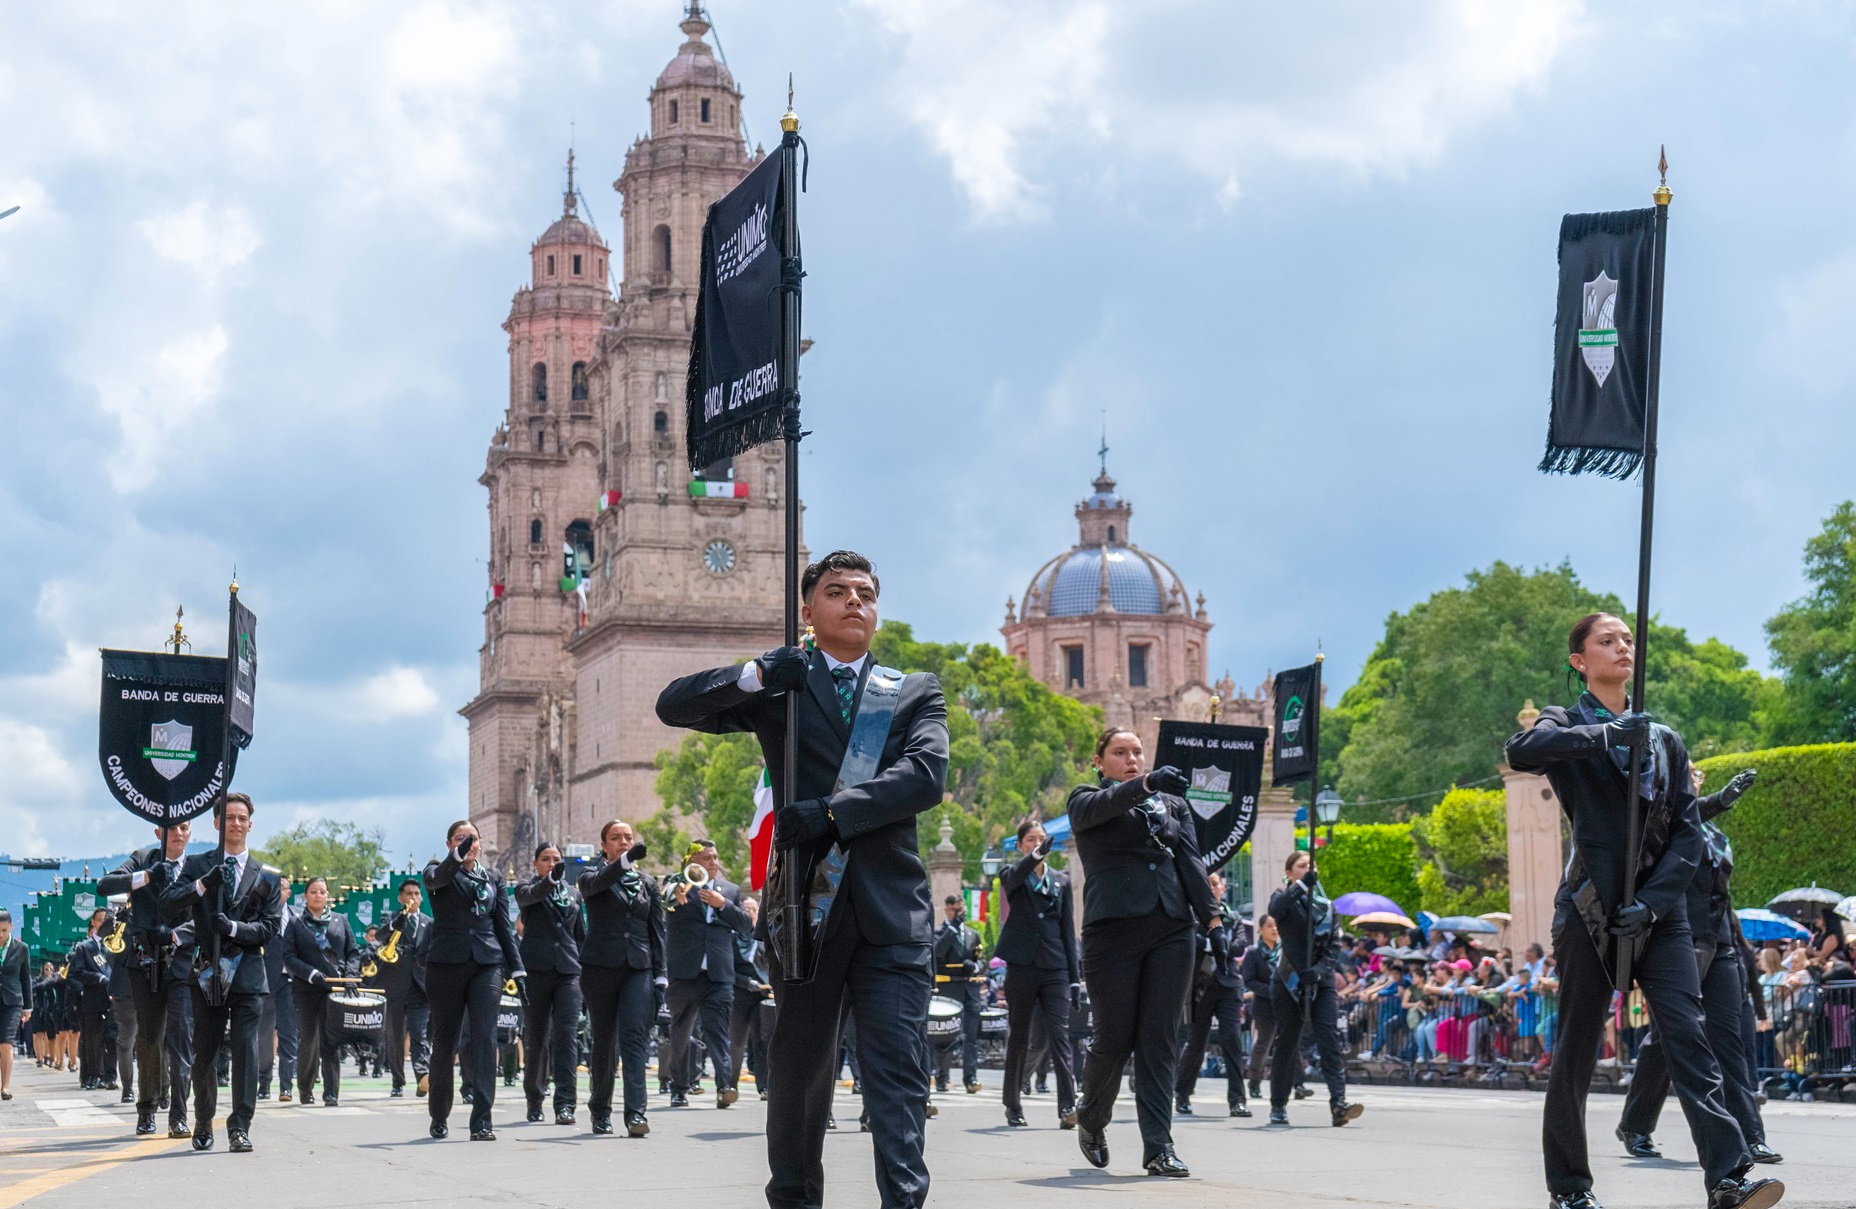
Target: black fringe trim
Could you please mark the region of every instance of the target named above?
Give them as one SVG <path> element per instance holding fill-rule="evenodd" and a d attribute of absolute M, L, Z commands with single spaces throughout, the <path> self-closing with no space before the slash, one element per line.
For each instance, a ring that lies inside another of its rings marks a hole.
<path fill-rule="evenodd" d="M 691 433 L 689 460 L 692 472 L 699 474 L 705 468 L 721 460 L 738 456 L 762 444 L 783 438 L 784 430 L 782 410 L 776 394 L 765 408 L 731 423 L 728 427 L 710 432 L 699 440 Z"/>
<path fill-rule="evenodd" d="M 1544 456 L 1537 469 L 1544 473 L 1556 473 L 1572 475 L 1591 474 L 1623 481 L 1631 479 L 1639 473 L 1643 460 L 1642 451 L 1635 451 L 1573 446 L 1569 447 L 1557 446 L 1549 442 Z"/>

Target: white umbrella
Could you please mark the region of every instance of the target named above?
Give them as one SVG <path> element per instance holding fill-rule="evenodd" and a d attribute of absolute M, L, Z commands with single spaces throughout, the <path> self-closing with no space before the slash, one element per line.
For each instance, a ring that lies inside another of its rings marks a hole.
<path fill-rule="evenodd" d="M 1834 908 L 1837 914 L 1848 920 L 1856 921 L 1856 895 L 1852 895 L 1840 901 Z"/>

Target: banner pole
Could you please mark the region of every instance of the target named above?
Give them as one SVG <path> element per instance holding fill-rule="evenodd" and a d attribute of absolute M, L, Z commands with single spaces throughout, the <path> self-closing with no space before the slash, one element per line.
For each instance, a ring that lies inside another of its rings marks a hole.
<path fill-rule="evenodd" d="M 1642 476 L 1642 493 L 1632 692 L 1629 709 L 1644 710 L 1649 638 L 1654 499 L 1659 405 L 1661 339 L 1667 223 L 1672 191 L 1666 186 L 1667 156 L 1659 151 L 1659 185 L 1653 195 L 1656 210 L 1653 255 L 1653 271 Z M 1640 781 L 1644 747 L 1632 747 L 1629 776 L 1627 861 L 1620 910 L 1635 901 L 1638 869 L 1641 860 Z M 1617 990 L 1628 999 L 1637 941 L 1619 942 L 1617 949 Z"/>
<path fill-rule="evenodd" d="M 1307 808 L 1308 849 L 1311 870 L 1315 870 L 1317 883 L 1319 878 L 1315 844 L 1316 826 L 1315 800 L 1319 778 L 1319 714 L 1321 702 L 1321 677 L 1325 654 L 1318 649 L 1315 659 L 1311 698 L 1305 714 L 1310 723 L 1310 745 L 1309 804 Z M 1304 1013 L 1303 1027 L 1311 1030 L 1313 1010 L 1317 992 L 1314 979 L 1311 975 L 1315 946 L 1315 929 L 1314 892 L 1310 887 L 1306 948 L 1303 968 L 1303 990 L 1307 998 L 1307 1008 Z M 1299 1042 L 1295 1053 L 1299 1062 Z"/>
<path fill-rule="evenodd" d="M 232 736 L 231 713 L 236 680 L 237 632 L 237 601 L 238 585 L 235 578 L 229 586 L 228 629 L 220 766 L 224 778 L 217 808 L 217 841 L 215 849 L 214 890 L 221 912 L 228 907 L 222 873 L 225 858 L 224 843 L 224 810 L 231 783 Z M 220 982 L 222 938 L 215 927 L 212 938 L 212 969 L 210 977 L 215 986 Z M 230 988 L 221 987 L 221 1003 L 225 991 Z"/>
<path fill-rule="evenodd" d="M 801 277 L 797 219 L 799 120 L 793 108 L 790 76 L 788 108 L 782 118 L 780 201 L 782 209 L 779 383 L 784 404 L 785 484 L 784 644 L 791 647 L 799 644 L 800 513 L 798 452 L 802 435 L 797 384 L 800 349 Z M 782 896 L 786 919 L 779 955 L 785 980 L 802 982 L 807 972 L 803 873 L 794 847 L 778 855 L 787 875 L 782 878 Z M 786 693 L 781 806 L 789 806 L 796 800 L 798 752 L 798 692 Z"/>

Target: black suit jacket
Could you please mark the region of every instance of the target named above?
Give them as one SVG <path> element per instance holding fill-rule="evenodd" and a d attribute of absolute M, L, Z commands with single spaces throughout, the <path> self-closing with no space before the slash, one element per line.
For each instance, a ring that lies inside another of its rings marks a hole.
<path fill-rule="evenodd" d="M 1081 982 L 1074 924 L 1073 896 L 1068 874 L 1047 868 L 1045 893 L 1032 889 L 1031 878 L 1038 862 L 1034 853 L 1028 853 L 1001 874 L 1001 889 L 1008 907 L 994 950 L 995 955 L 1012 964 L 1029 964 L 1040 968 L 1065 970 L 1071 983 Z"/>
<path fill-rule="evenodd" d="M 833 793 L 850 732 L 822 653 L 812 654 L 807 687 L 798 693 L 798 800 L 824 799 L 848 860 L 840 894 L 851 902 L 863 939 L 871 945 L 931 944 L 934 925 L 927 876 L 918 851 L 916 816 L 943 801 L 949 748 L 945 700 L 934 675 L 914 673 L 903 680 L 897 711 L 874 777 Z M 664 724 L 711 733 L 752 732 L 758 737 L 779 808 L 784 805 L 786 699 L 783 694 L 745 692 L 737 685 L 741 664 L 702 672 L 673 682 L 660 695 L 656 711 Z M 858 687 L 859 702 L 872 660 L 866 658 Z"/>
<path fill-rule="evenodd" d="M 1258 1005 L 1266 1011 L 1269 1005 L 1270 985 L 1274 973 L 1269 950 L 1259 941 L 1249 946 L 1244 952 L 1239 967 L 1241 981 L 1244 989 L 1254 994 Z"/>
<path fill-rule="evenodd" d="M 325 980 L 332 977 L 354 977 L 360 970 L 360 954 L 346 917 L 332 910 L 325 932 L 330 946 L 326 951 L 317 946 L 313 928 L 304 912 L 293 915 L 283 931 L 283 966 L 288 976 L 300 984 L 313 985 L 324 991 L 330 989 Z"/>
<path fill-rule="evenodd" d="M 693 979 L 706 972 L 712 981 L 733 983 L 737 938 L 748 936 L 752 929 L 740 905 L 740 891 L 738 885 L 716 878 L 704 886 L 722 895 L 725 901 L 721 907 L 710 909 L 700 899 L 696 891 L 691 891 L 682 905 L 677 904 L 674 893 L 665 895 L 667 974 L 674 979 Z"/>
<path fill-rule="evenodd" d="M 1554 706 L 1545 709 L 1533 727 L 1511 736 L 1505 748 L 1509 765 L 1519 771 L 1544 773 L 1571 825 L 1573 848 L 1608 915 L 1627 905 L 1621 900 L 1628 856 L 1628 779 L 1612 759 L 1606 745 L 1604 724 L 1587 725 L 1565 708 Z M 1635 896 L 1660 920 L 1680 913 L 1685 919 L 1685 892 L 1704 851 L 1696 799 L 1692 790 L 1688 756 L 1681 739 L 1672 732 L 1659 727 L 1654 734 L 1665 744 L 1668 780 L 1665 807 L 1670 817 L 1668 837 L 1659 850 L 1646 833 L 1643 850 L 1654 862 L 1646 877 L 1640 874 Z M 1574 917 L 1572 898 L 1579 888 L 1574 865 L 1570 865 L 1556 897 L 1555 934 Z"/>
<path fill-rule="evenodd" d="M 402 910 L 394 913 L 380 930 L 380 949 L 390 942 L 393 932 L 398 931 L 401 937 L 395 951 L 399 961 L 391 963 L 378 960 L 378 948 L 376 952 L 379 985 L 392 1003 L 405 1003 L 414 988 L 424 992 L 424 962 L 432 931 L 432 920 L 422 912 L 406 912 Z"/>
<path fill-rule="evenodd" d="M 215 914 L 222 908 L 233 924 L 233 936 L 220 938 L 221 957 L 239 956 L 230 992 L 263 995 L 270 989 L 262 950 L 280 935 L 282 919 L 279 873 L 262 865 L 255 855 L 247 854 L 244 872 L 235 891 L 227 897 L 219 880 L 219 862 L 213 851 L 186 857 L 175 877 L 165 883 L 158 896 L 163 911 L 183 910 L 191 914 L 192 937 L 201 962 L 210 959 Z M 195 883 L 209 879 L 205 896 L 197 893 Z"/>
<path fill-rule="evenodd" d="M 553 901 L 554 883 L 546 878 L 534 877 L 517 884 L 515 898 L 523 923 L 520 945 L 524 965 L 528 971 L 545 970 L 575 976 L 581 972 L 581 945 L 587 932 L 579 892 L 571 885 L 563 884 L 566 902 L 558 905 Z"/>
<path fill-rule="evenodd" d="M 0 1008 L 30 1011 L 33 1005 L 29 950 L 23 941 L 14 935 L 0 953 Z M 0 1038 L 0 1044 L 12 1044 L 13 1038 Z"/>
<path fill-rule="evenodd" d="M 1076 848 L 1085 873 L 1084 927 L 1102 920 L 1143 916 L 1157 910 L 1183 921 L 1210 922 L 1218 910 L 1198 848 L 1190 809 L 1181 798 L 1163 794 L 1149 795 L 1139 777 L 1126 782 L 1075 786 L 1067 804 Z M 1158 837 L 1148 826 L 1142 805 L 1151 796 L 1165 811 Z"/>
<path fill-rule="evenodd" d="M 1321 915 L 1315 915 L 1313 897 L 1304 883 L 1296 879 L 1275 890 L 1270 900 L 1269 913 L 1277 922 L 1280 936 L 1280 949 L 1276 967 L 1278 977 L 1283 978 L 1305 967 L 1310 952 L 1311 926 L 1315 931 L 1312 950 L 1315 969 L 1332 970 L 1337 948 L 1339 922 L 1329 901 L 1320 905 Z"/>
<path fill-rule="evenodd" d="M 582 966 L 651 970 L 654 977 L 666 977 L 665 938 L 665 916 L 657 883 L 637 869 L 624 871 L 616 861 L 581 874 L 576 884 L 586 908 L 588 925 L 580 956 Z"/>
<path fill-rule="evenodd" d="M 485 880 L 489 888 L 489 908 L 484 915 L 475 914 L 476 895 L 465 891 L 464 867 L 451 851 L 441 860 L 429 862 L 422 876 L 433 913 L 433 924 L 426 956 L 427 964 L 457 964 L 502 965 L 510 978 L 525 971 L 514 933 L 502 873 L 487 864 L 478 863 L 473 876 Z"/>

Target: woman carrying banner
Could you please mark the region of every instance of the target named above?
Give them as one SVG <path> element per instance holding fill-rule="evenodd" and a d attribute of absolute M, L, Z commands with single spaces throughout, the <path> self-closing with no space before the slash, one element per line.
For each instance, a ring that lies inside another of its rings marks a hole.
<path fill-rule="evenodd" d="M 602 827 L 599 840 L 605 865 L 581 875 L 576 884 L 586 909 L 587 927 L 580 955 L 582 988 L 592 1036 L 588 1105 L 593 1134 L 611 1134 L 611 1101 L 616 1070 L 623 1066 L 623 1110 L 629 1137 L 648 1135 L 646 1066 L 649 1035 L 656 1022 L 657 1004 L 667 985 L 665 958 L 665 916 L 657 882 L 635 868 L 646 855 L 645 845 L 635 842 L 631 825 L 615 818 Z"/>
<path fill-rule="evenodd" d="M 324 1027 L 329 995 L 335 988 L 330 979 L 356 977 L 361 962 L 347 918 L 330 909 L 330 894 L 325 877 L 313 877 L 305 886 L 305 910 L 291 917 L 282 936 L 284 972 L 292 979 L 299 1038 L 297 1077 L 300 1104 L 312 1104 L 319 1057 L 323 1084 L 323 1104 L 328 1107 L 339 1107 L 340 1051 L 336 1037 Z"/>
<path fill-rule="evenodd" d="M 1270 913 L 1280 928 L 1281 942 L 1270 994 L 1276 1028 L 1271 1059 L 1270 1125 L 1288 1125 L 1287 1106 L 1292 1086 L 1298 1081 L 1303 1064 L 1301 1055 L 1304 1024 L 1312 1028 L 1314 1044 L 1329 1093 L 1331 1123 L 1338 1128 L 1361 1116 L 1364 1106 L 1348 1103 L 1338 1021 L 1339 1003 L 1335 986 L 1336 918 L 1308 852 L 1294 852 L 1285 863 L 1284 885 L 1271 896 Z"/>
<path fill-rule="evenodd" d="M 1596 612 L 1577 621 L 1569 636 L 1567 665 L 1587 689 L 1571 707 L 1547 707 L 1533 726 L 1509 738 L 1505 754 L 1512 769 L 1546 775 L 1570 823 L 1573 852 L 1556 898 L 1553 933 L 1560 986 L 1559 1029 L 1543 1114 L 1543 1154 L 1553 1209 L 1596 1209 L 1585 1132 L 1585 1102 L 1613 989 L 1618 946 L 1635 945 L 1631 971 L 1656 1020 L 1671 1082 L 1682 1104 L 1704 1172 L 1709 1209 L 1769 1209 L 1784 1193 L 1779 1181 L 1749 1178 L 1754 1159 L 1738 1123 L 1724 1106 L 1721 1070 L 1704 1037 L 1702 999 L 1684 894 L 1705 849 L 1682 738 L 1633 707 L 1627 696 L 1636 660 L 1632 630 L 1617 616 Z M 1640 798 L 1629 791 L 1633 748 L 1640 752 Z M 1633 797 L 1640 805 L 1641 827 L 1632 827 Z M 1633 836 L 1638 839 L 1636 871 L 1630 869 Z M 1623 888 L 1635 872 L 1635 888 L 1627 898 Z"/>
<path fill-rule="evenodd" d="M 427 864 L 422 876 L 434 913 L 427 959 L 426 987 L 431 1009 L 432 1051 L 429 1092 L 430 1137 L 446 1138 L 456 1075 L 453 1064 L 467 1008 L 471 1030 L 461 1055 L 465 1075 L 472 1090 L 470 1140 L 495 1140 L 491 1119 L 496 1083 L 496 1029 L 504 978 L 513 978 L 524 1001 L 526 976 L 516 941 L 502 875 L 496 869 L 479 863 L 480 849 L 476 828 L 462 819 L 447 829 L 447 857 Z"/>
<path fill-rule="evenodd" d="M 1183 772 L 1168 765 L 1143 774 L 1143 741 L 1130 730 L 1111 727 L 1098 737 L 1092 762 L 1101 780 L 1072 788 L 1067 809 L 1085 876 L 1081 967 L 1094 1012 L 1094 1031 L 1086 1056 L 1077 1122 L 1080 1148 L 1094 1167 L 1105 1167 L 1109 1158 L 1105 1134 L 1128 1056 L 1135 1055 L 1134 1091 L 1148 1175 L 1182 1178 L 1190 1173 L 1174 1152 L 1171 1129 L 1179 1021 L 1195 964 L 1195 922 L 1210 929 L 1218 909 L 1196 843 L 1190 810 L 1181 796 L 1190 784 Z"/>

